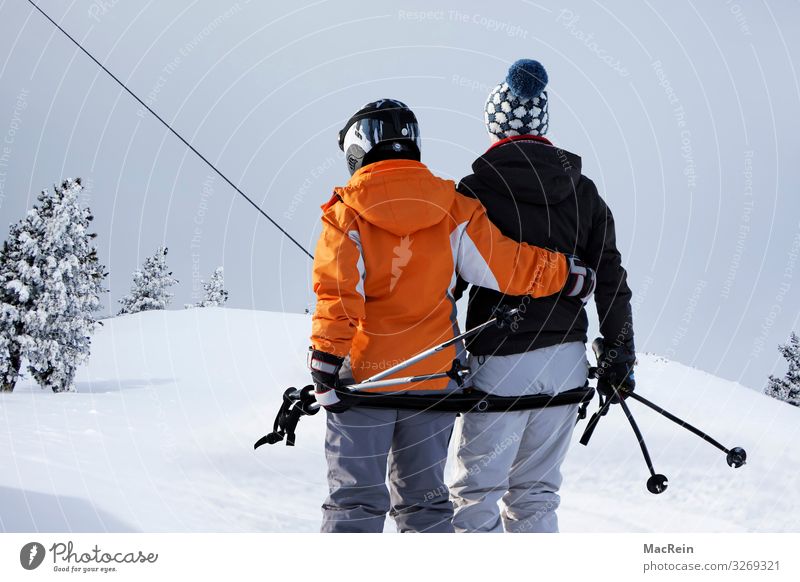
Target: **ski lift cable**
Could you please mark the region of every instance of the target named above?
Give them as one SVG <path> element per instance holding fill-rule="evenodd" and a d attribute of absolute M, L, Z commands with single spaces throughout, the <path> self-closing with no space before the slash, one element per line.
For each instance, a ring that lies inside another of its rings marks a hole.
<path fill-rule="evenodd" d="M 210 161 L 155 111 L 149 106 L 134 92 L 86 49 L 72 36 L 32 0 L 26 0 L 62 33 L 133 98 L 159 121 L 176 137 L 205 163 L 255 209 L 307 256 L 313 260 L 314 256 L 299 242 L 250 197 L 244 192 Z"/>

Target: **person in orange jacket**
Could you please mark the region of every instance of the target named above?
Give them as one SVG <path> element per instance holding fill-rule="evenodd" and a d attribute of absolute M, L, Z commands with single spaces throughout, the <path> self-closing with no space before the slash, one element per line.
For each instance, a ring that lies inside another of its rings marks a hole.
<path fill-rule="evenodd" d="M 560 293 L 587 299 L 594 289 L 594 272 L 578 259 L 508 239 L 491 223 L 479 201 L 457 193 L 454 182 L 435 177 L 421 161 L 419 129 L 414 113 L 398 100 L 382 99 L 363 106 L 345 125 L 338 137 L 352 176 L 346 187 L 338 188 L 323 207 L 322 230 L 315 252 L 312 284 L 318 300 L 313 318 L 309 363 L 318 402 L 327 409 L 326 453 L 330 493 L 323 506 L 322 532 L 382 532 L 388 511 L 402 532 L 452 532 L 452 507 L 443 475 L 455 414 L 449 413 L 351 407 L 345 383 L 360 382 L 458 334 L 454 293 L 458 273 L 466 281 L 507 294 L 540 297 Z M 447 372 L 456 358 L 465 359 L 464 345 L 454 345 L 396 375 L 401 376 Z M 415 393 L 445 393 L 459 388 L 453 379 L 424 380 L 398 389 Z M 385 487 L 388 463 L 391 491 Z M 382 390 L 399 391 L 396 386 Z"/>

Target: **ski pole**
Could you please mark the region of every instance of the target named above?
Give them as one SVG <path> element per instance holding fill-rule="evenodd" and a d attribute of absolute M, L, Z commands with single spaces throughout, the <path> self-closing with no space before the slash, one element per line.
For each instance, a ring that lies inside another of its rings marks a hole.
<path fill-rule="evenodd" d="M 589 441 L 598 424 L 600 419 L 607 414 L 612 402 L 610 398 L 603 399 L 602 394 L 600 397 L 601 401 L 601 405 L 598 411 L 592 414 L 583 433 L 579 442 L 584 446 L 588 446 Z"/>
<path fill-rule="evenodd" d="M 504 325 L 509 322 L 511 318 L 519 312 L 519 308 L 514 308 L 499 313 L 491 319 L 453 338 L 435 346 L 366 379 L 360 384 L 371 384 L 407 368 L 431 356 L 456 343 L 473 335 L 494 324 L 500 325 Z"/>
<path fill-rule="evenodd" d="M 746 452 L 743 448 L 739 447 L 727 448 L 716 440 L 703 431 L 684 421 L 668 411 L 635 392 L 628 392 L 628 396 L 642 403 L 660 414 L 675 423 L 709 443 L 726 454 L 726 461 L 731 468 L 738 468 L 744 465 L 747 457 Z"/>
<path fill-rule="evenodd" d="M 650 474 L 646 484 L 648 491 L 654 494 L 659 494 L 664 492 L 667 488 L 668 480 L 666 476 L 662 474 L 656 474 L 654 467 L 642 434 L 627 404 L 624 399 L 620 398 L 619 403 L 635 434 Z"/>

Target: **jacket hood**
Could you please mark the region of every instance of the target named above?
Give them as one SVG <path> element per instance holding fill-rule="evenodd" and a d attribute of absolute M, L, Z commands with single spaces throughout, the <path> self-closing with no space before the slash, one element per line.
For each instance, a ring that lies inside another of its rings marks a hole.
<path fill-rule="evenodd" d="M 335 192 L 345 204 L 353 209 L 366 221 L 398 236 L 404 236 L 439 223 L 448 215 L 456 193 L 453 181 L 440 179 L 433 175 L 423 163 L 411 160 L 386 160 L 367 165 L 356 172 L 345 187 L 337 188 Z"/>
<path fill-rule="evenodd" d="M 474 178 L 480 181 L 489 191 L 512 198 L 517 202 L 536 204 L 556 204 L 575 194 L 575 189 L 581 177 L 581 158 L 577 155 L 539 140 L 521 136 L 505 142 L 496 144 L 474 162 L 472 166 Z"/>

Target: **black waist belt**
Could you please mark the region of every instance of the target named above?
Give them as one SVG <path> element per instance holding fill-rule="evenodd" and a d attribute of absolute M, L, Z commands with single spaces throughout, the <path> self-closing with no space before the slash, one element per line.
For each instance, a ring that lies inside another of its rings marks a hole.
<path fill-rule="evenodd" d="M 583 388 L 574 389 L 555 395 L 533 395 L 513 397 L 498 396 L 471 389 L 459 393 L 441 394 L 417 394 L 395 393 L 388 394 L 356 392 L 349 395 L 355 406 L 365 407 L 461 413 L 481 413 L 504 412 L 535 409 L 555 406 L 584 403 L 579 412 L 579 418 L 585 417 L 585 407 L 594 396 L 595 390 L 587 384 Z M 254 448 L 267 444 L 275 444 L 285 439 L 288 446 L 293 446 L 295 442 L 295 430 L 301 417 L 317 414 L 319 407 L 315 400 L 313 384 L 302 389 L 290 388 L 284 392 L 282 405 L 274 421 L 273 431 L 256 442 Z"/>
<path fill-rule="evenodd" d="M 382 394 L 361 392 L 347 396 L 357 406 L 364 407 L 464 413 L 474 412 L 483 413 L 517 411 L 581 403 L 591 400 L 596 392 L 588 385 L 581 388 L 569 390 L 555 395 L 542 394 L 519 396 L 498 396 L 475 390 L 448 394 L 408 394 L 402 393 Z"/>

